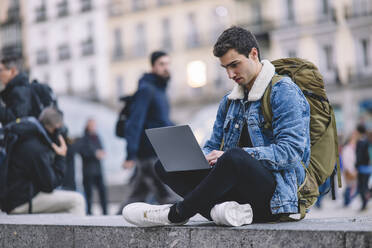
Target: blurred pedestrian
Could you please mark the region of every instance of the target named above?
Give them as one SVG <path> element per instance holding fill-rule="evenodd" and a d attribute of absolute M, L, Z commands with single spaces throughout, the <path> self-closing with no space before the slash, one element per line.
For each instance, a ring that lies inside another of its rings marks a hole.
<path fill-rule="evenodd" d="M 346 207 L 350 204 L 352 200 L 357 194 L 357 174 L 358 174 L 355 166 L 356 162 L 356 146 L 359 136 L 357 130 L 354 130 L 346 144 L 343 148 L 342 152 L 343 164 L 343 173 L 345 181 L 346 187 L 344 193 L 344 206 Z"/>
<path fill-rule="evenodd" d="M 4 125 L 16 119 L 16 118 L 23 117 L 31 115 L 32 107 L 32 94 L 31 89 L 27 75 L 21 72 L 21 66 L 18 58 L 14 56 L 7 56 L 1 58 L 0 63 L 0 81 L 4 88 L 0 93 L 1 99 L 3 104 L 0 104 L 0 121 L 2 125 Z"/>
<path fill-rule="evenodd" d="M 61 190 L 55 190 L 62 182 L 66 165 L 65 160 L 67 151 L 67 147 L 65 142 L 59 131 L 63 125 L 63 118 L 61 112 L 53 108 L 46 108 L 40 115 L 40 122 L 44 131 L 40 131 L 32 127 L 23 126 L 22 133 L 10 154 L 9 169 L 7 179 L 7 197 L 5 203 L 5 211 L 12 214 L 39 213 L 69 213 L 79 215 L 85 215 L 85 204 L 83 196 L 76 192 Z M 47 133 L 44 136 L 40 133 Z"/>
<path fill-rule="evenodd" d="M 361 124 L 357 126 L 357 130 L 359 137 L 356 146 L 356 168 L 358 172 L 358 191 L 360 195 L 362 200 L 362 204 L 361 211 L 366 210 L 369 197 L 369 193 L 368 184 L 369 178 L 372 172 L 372 167 L 370 163 L 369 150 L 369 144 L 366 133 L 366 129 L 364 125 Z"/>
<path fill-rule="evenodd" d="M 123 207 L 130 203 L 138 201 L 146 201 L 147 197 L 152 193 L 158 203 L 166 203 L 169 199 L 170 194 L 167 189 L 154 172 L 154 164 L 157 159 L 156 155 L 145 133 L 145 129 L 168 126 L 174 125 L 169 118 L 169 105 L 166 90 L 170 77 L 170 58 L 164 51 L 156 51 L 151 54 L 150 59 L 152 70 L 150 73 L 146 73 L 140 78 L 138 88 L 130 107 L 130 114 L 127 120 L 125 130 L 125 138 L 127 142 L 127 157 L 123 164 L 123 168 L 131 168 L 136 167 L 135 175 L 131 184 L 131 191 L 129 197 L 121 205 L 118 212 L 119 215 Z"/>
<path fill-rule="evenodd" d="M 83 183 L 84 189 L 87 205 L 87 214 L 90 215 L 92 214 L 92 200 L 93 186 L 97 187 L 99 195 L 102 212 L 105 216 L 107 213 L 107 202 L 106 189 L 103 176 L 101 161 L 105 156 L 104 150 L 96 129 L 96 121 L 90 117 L 87 121 L 84 131 L 84 136 L 80 139 L 78 147 L 78 151 L 82 158 L 83 162 Z"/>

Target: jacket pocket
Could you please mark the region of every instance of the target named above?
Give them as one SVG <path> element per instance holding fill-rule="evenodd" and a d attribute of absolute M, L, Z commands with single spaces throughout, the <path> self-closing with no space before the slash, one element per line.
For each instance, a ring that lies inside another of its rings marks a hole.
<path fill-rule="evenodd" d="M 223 130 L 225 134 L 229 132 L 230 126 L 231 126 L 232 118 L 228 116 L 229 117 L 226 117 L 223 128 Z"/>

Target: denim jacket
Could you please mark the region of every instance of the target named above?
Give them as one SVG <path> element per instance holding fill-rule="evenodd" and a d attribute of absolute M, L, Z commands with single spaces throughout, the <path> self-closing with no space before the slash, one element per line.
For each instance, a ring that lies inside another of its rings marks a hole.
<path fill-rule="evenodd" d="M 305 176 L 305 171 L 302 164 L 308 165 L 310 156 L 310 133 L 309 129 L 310 117 L 310 108 L 308 103 L 302 92 L 296 84 L 288 77 L 284 77 L 273 86 L 270 98 L 273 116 L 272 121 L 272 129 L 264 129 L 264 118 L 261 108 L 261 100 L 266 88 L 270 83 L 275 73 L 275 68 L 268 60 L 262 60 L 263 67 L 256 79 L 253 86 L 248 95 L 248 101 L 244 102 L 244 88 L 238 85 L 233 88 L 232 92 L 224 97 L 221 102 L 218 110 L 211 137 L 206 143 L 202 151 L 207 154 L 214 150 L 219 150 L 222 139 L 224 136 L 224 151 L 238 146 L 239 138 L 243 127 L 244 122 L 246 122 L 253 147 L 244 147 L 243 149 L 250 155 L 259 160 L 265 160 L 269 170 L 271 170 L 276 180 L 276 188 L 271 200 L 271 210 L 273 214 L 288 213 L 298 213 L 298 206 L 297 187 L 303 183 Z M 232 101 L 226 114 L 228 99 Z"/>

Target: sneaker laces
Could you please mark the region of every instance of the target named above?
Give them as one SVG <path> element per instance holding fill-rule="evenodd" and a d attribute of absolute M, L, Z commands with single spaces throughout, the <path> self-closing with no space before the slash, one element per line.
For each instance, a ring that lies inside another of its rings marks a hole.
<path fill-rule="evenodd" d="M 156 209 L 151 209 L 144 211 L 144 213 L 143 218 L 155 223 L 159 223 L 163 224 L 164 222 L 169 223 L 171 222 L 168 219 L 168 215 L 170 207 L 171 206 L 164 206 L 164 207 Z"/>

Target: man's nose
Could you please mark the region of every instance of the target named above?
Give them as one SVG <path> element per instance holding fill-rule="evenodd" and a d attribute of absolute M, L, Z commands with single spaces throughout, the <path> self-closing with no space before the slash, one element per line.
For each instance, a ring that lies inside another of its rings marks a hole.
<path fill-rule="evenodd" d="M 227 71 L 228 76 L 231 80 L 232 79 L 235 77 L 235 72 L 231 69 L 226 69 Z"/>

